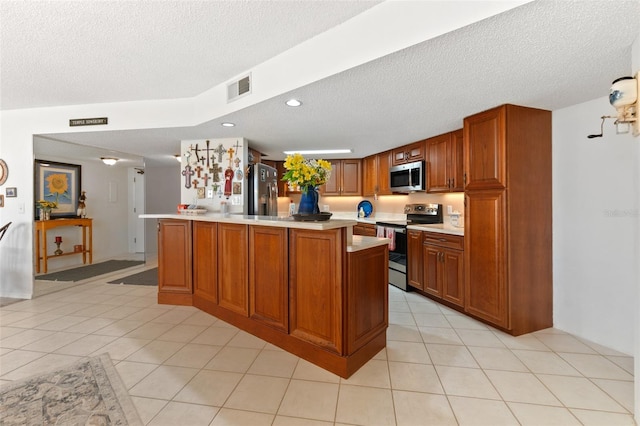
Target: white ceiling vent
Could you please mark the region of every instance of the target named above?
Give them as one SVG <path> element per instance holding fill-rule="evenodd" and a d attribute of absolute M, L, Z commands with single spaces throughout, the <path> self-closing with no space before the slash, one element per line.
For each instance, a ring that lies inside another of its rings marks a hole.
<path fill-rule="evenodd" d="M 243 96 L 247 95 L 251 93 L 251 73 L 227 85 L 227 101 L 231 102 Z"/>

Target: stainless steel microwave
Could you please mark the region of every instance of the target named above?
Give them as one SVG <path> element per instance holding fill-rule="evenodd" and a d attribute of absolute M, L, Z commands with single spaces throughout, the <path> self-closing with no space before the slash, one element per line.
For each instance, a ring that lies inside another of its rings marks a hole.
<path fill-rule="evenodd" d="M 390 168 L 390 186 L 392 191 L 395 192 L 406 193 L 418 191 L 423 191 L 426 189 L 425 176 L 425 170 L 426 166 L 424 161 L 415 162 L 394 166 Z"/>

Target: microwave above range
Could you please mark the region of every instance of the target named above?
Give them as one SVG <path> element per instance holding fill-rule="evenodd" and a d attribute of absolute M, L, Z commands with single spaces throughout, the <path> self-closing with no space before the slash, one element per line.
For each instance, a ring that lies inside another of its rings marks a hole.
<path fill-rule="evenodd" d="M 390 186 L 392 192 L 401 193 L 407 193 L 426 190 L 425 173 L 426 166 L 424 161 L 415 162 L 394 166 L 390 168 Z"/>

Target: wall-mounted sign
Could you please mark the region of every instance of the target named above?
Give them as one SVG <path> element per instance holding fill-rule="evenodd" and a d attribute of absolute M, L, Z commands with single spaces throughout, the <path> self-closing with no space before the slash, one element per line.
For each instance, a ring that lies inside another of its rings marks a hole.
<path fill-rule="evenodd" d="M 108 118 L 106 117 L 102 117 L 100 118 L 94 118 L 74 119 L 70 119 L 69 121 L 69 125 L 70 127 L 79 126 L 102 125 L 107 125 L 108 123 Z"/>

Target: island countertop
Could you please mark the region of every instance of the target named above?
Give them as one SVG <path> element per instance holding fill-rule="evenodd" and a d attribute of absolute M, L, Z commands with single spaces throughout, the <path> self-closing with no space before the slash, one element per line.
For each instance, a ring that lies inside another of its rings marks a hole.
<path fill-rule="evenodd" d="M 357 220 L 337 219 L 332 219 L 325 221 L 295 221 L 293 217 L 283 216 L 266 216 L 216 213 L 194 214 L 175 214 L 143 214 L 138 216 L 142 218 L 171 219 L 214 222 L 256 225 L 290 228 L 318 230 L 326 230 L 352 226 L 356 224 Z"/>
<path fill-rule="evenodd" d="M 389 243 L 389 239 L 385 238 L 370 237 L 353 235 L 352 228 L 357 222 L 356 220 L 342 219 L 333 219 L 326 221 L 313 222 L 309 221 L 295 221 L 292 217 L 280 216 L 267 216 L 213 213 L 208 213 L 204 214 L 145 214 L 139 215 L 140 218 L 157 219 L 168 219 L 213 222 L 277 227 L 282 228 L 289 228 L 313 230 L 327 230 L 348 227 L 346 252 L 355 252 L 378 246 L 384 245 Z"/>

